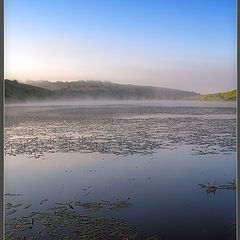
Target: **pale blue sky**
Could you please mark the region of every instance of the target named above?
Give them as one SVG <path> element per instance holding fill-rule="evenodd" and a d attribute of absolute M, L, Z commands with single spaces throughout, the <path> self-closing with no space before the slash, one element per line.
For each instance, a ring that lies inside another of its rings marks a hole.
<path fill-rule="evenodd" d="M 5 77 L 10 79 L 63 81 L 78 80 L 105 80 L 120 83 L 126 83 L 158 86 L 182 89 L 204 93 L 230 90 L 236 87 L 235 73 L 236 61 L 236 0 L 107 0 L 43 0 L 39 1 L 25 0 L 10 0 L 5 2 Z"/>

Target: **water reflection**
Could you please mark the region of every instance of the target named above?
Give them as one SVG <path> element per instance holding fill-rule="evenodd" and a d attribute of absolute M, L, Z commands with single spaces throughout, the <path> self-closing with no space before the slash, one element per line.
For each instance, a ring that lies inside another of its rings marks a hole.
<path fill-rule="evenodd" d="M 34 208 L 39 209 L 41 199 L 47 198 L 46 206 L 50 207 L 57 202 L 68 202 L 73 201 L 92 202 L 104 200 L 115 202 L 121 200 L 130 202 L 133 206 L 118 213 L 97 212 L 94 216 L 122 217 L 143 230 L 141 237 L 154 233 L 158 233 L 167 239 L 173 239 L 177 236 L 183 239 L 198 232 L 200 239 L 207 236 L 220 237 L 223 232 L 219 230 L 214 232 L 214 228 L 226 229 L 227 225 L 234 222 L 235 212 L 235 191 L 220 190 L 217 195 L 208 195 L 200 189 L 198 184 L 213 179 L 222 185 L 231 180 L 235 174 L 235 154 L 227 155 L 220 155 L 194 156 L 189 154 L 190 147 L 175 151 L 163 150 L 156 154 L 147 156 L 136 155 L 124 157 L 106 154 L 81 154 L 77 153 L 49 154 L 43 159 L 28 159 L 24 157 L 8 157 L 6 164 L 6 192 L 23 194 L 15 203 L 32 203 Z M 23 214 L 24 210 L 18 210 L 15 214 Z M 175 229 L 174 233 L 169 230 L 173 227 Z M 191 231 L 186 230 L 191 226 Z M 7 202 L 11 199 L 7 198 Z"/>

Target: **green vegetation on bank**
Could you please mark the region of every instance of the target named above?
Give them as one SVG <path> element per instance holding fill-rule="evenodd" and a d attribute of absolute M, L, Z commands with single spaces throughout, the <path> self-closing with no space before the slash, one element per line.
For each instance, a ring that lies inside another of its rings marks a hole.
<path fill-rule="evenodd" d="M 236 90 L 234 90 L 230 91 L 221 93 L 212 94 L 202 95 L 196 97 L 197 100 L 212 101 L 235 101 L 236 99 Z"/>
<path fill-rule="evenodd" d="M 54 97 L 55 93 L 46 89 L 17 82 L 16 80 L 13 81 L 9 80 L 5 80 L 5 98 L 6 102 L 11 102 L 27 100 L 36 99 L 38 100 L 43 99 L 50 98 Z"/>

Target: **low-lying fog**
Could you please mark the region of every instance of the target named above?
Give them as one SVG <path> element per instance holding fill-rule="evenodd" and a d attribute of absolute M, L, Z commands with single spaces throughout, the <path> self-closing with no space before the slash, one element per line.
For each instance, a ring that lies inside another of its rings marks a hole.
<path fill-rule="evenodd" d="M 57 101 L 52 100 L 40 101 L 34 100 L 22 102 L 6 103 L 6 106 L 9 107 L 14 106 L 39 107 L 61 106 L 64 107 L 85 107 L 106 106 L 110 105 L 111 106 L 115 105 L 119 106 L 123 105 L 132 106 L 130 105 L 137 106 L 142 106 L 165 107 L 219 107 L 236 108 L 236 102 L 234 101 L 207 101 L 185 100 L 117 100 L 113 99 L 111 100 L 107 99 L 95 100 L 91 99 L 85 100 L 75 100 L 77 99 L 67 100 L 64 99 L 60 100 L 55 100 Z"/>

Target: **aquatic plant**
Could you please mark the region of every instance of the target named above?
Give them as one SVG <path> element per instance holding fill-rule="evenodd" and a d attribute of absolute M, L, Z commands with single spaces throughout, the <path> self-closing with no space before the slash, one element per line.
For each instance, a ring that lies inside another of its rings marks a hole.
<path fill-rule="evenodd" d="M 216 184 L 214 180 L 214 185 L 210 186 L 209 182 L 208 185 L 203 184 L 199 184 L 200 187 L 204 189 L 206 189 L 207 194 L 208 193 L 212 193 L 215 194 L 217 190 L 236 190 L 236 185 L 235 181 L 231 182 L 228 182 L 228 184 L 216 186 Z"/>
<path fill-rule="evenodd" d="M 5 236 L 5 240 L 24 239 L 37 239 L 41 237 L 48 239 L 101 239 L 117 239 L 122 240 L 126 235 L 130 240 L 138 239 L 139 233 L 140 230 L 122 218 L 106 217 L 98 218 L 91 216 L 79 214 L 76 208 L 80 207 L 88 212 L 95 212 L 104 208 L 115 211 L 120 211 L 121 209 L 130 207 L 132 204 L 126 201 L 111 202 L 107 200 L 102 200 L 99 202 L 85 202 L 79 201 L 63 203 L 59 202 L 55 203 L 55 206 L 42 210 L 36 210 L 29 212 L 29 209 L 33 204 L 22 205 L 24 204 L 18 204 L 14 205 L 10 203 L 6 203 L 6 209 L 15 208 L 7 213 L 6 225 L 7 229 Z M 24 210 L 28 212 L 28 213 L 20 217 L 8 217 L 11 215 L 16 213 L 16 208 L 22 206 Z M 161 239 L 153 235 L 152 240 Z M 47 201 L 46 197 L 40 203 Z"/>

